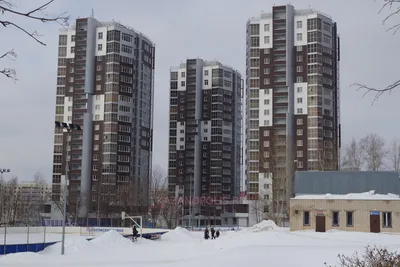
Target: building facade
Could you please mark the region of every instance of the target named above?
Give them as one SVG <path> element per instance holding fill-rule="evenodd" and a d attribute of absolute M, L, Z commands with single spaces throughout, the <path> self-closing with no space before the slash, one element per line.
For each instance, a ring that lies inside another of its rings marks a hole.
<path fill-rule="evenodd" d="M 201 59 L 189 59 L 184 63 L 170 69 L 170 122 L 169 145 L 169 194 L 173 197 L 182 196 L 186 198 L 207 198 L 231 200 L 235 196 L 239 197 L 242 167 L 242 81 L 240 73 L 233 69 L 216 61 L 205 61 Z M 204 225 L 208 223 L 211 215 L 215 224 L 220 221 L 221 206 L 217 207 L 211 203 L 212 207 L 197 203 L 190 208 L 186 201 L 182 211 L 181 224 Z"/>
<path fill-rule="evenodd" d="M 151 162 L 153 117 L 155 45 L 150 39 L 140 32 L 116 22 L 100 22 L 93 18 L 79 18 L 69 29 L 61 29 L 59 36 L 57 88 L 55 121 L 81 125 L 84 131 L 72 132 L 69 137 L 62 129 L 55 129 L 53 171 L 53 202 L 62 202 L 62 190 L 65 179 L 66 157 L 68 153 L 69 171 L 68 201 L 69 213 L 79 213 L 79 217 L 107 216 L 99 213 L 119 212 L 118 207 L 128 211 L 127 203 L 140 202 L 142 206 L 147 200 Z"/>
<path fill-rule="evenodd" d="M 251 200 L 267 200 L 275 212 L 287 211 L 288 201 L 293 194 L 293 179 L 295 171 L 316 170 L 338 170 L 340 139 L 339 86 L 339 70 L 340 50 L 336 24 L 329 16 L 313 10 L 296 10 L 290 5 L 272 7 L 272 13 L 263 14 L 259 17 L 249 19 L 247 23 L 246 82 L 247 105 L 246 112 L 246 171 L 247 197 Z"/>
<path fill-rule="evenodd" d="M 325 232 L 331 230 L 348 231 L 367 232 L 380 233 L 378 232 L 400 233 L 400 199 L 399 195 L 387 194 L 389 195 L 376 195 L 371 192 L 342 195 L 303 195 L 290 199 L 290 231 L 309 230 L 314 230 L 318 232 Z"/>

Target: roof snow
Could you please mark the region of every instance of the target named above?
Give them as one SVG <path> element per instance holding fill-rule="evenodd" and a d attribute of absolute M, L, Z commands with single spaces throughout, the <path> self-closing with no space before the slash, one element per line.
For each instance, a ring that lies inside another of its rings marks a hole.
<path fill-rule="evenodd" d="M 293 199 L 331 199 L 342 200 L 340 199 L 347 200 L 400 200 L 400 195 L 392 194 L 375 194 L 375 190 L 370 190 L 372 191 L 361 193 L 353 193 L 342 195 L 344 194 L 332 194 L 310 195 L 298 195 Z"/>

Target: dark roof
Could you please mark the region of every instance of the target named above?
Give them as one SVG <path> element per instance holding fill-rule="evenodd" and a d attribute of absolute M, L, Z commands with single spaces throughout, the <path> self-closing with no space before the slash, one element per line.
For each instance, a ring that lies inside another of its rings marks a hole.
<path fill-rule="evenodd" d="M 295 176 L 294 189 L 295 195 L 304 194 L 338 194 L 361 193 L 375 190 L 375 194 L 400 194 L 400 172 L 384 171 L 373 172 L 363 171 L 305 171 L 303 172 L 296 172 Z"/>

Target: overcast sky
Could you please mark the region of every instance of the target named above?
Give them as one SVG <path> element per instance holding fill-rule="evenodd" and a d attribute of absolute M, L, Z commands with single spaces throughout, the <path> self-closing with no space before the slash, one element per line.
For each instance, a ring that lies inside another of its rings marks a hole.
<path fill-rule="evenodd" d="M 156 0 L 139 1 L 135 0 L 116 0 L 112 1 L 98 0 L 57 0 L 47 9 L 48 14 L 56 15 L 65 11 L 71 15 L 71 22 L 77 18 L 90 16 L 93 8 L 95 18 L 101 21 L 115 20 L 141 31 L 151 38 L 156 44 L 154 151 L 154 162 L 167 170 L 168 160 L 168 120 L 169 68 L 191 57 L 200 57 L 207 60 L 218 60 L 235 68 L 245 75 L 245 45 L 246 23 L 248 18 L 258 16 L 263 12 L 269 12 L 274 4 L 286 4 L 265 0 L 172 0 L 168 1 Z M 18 53 L 18 59 L 14 62 L 0 60 L 0 67 L 16 67 L 19 80 L 16 84 L 0 75 L 0 168 L 10 168 L 13 174 L 24 180 L 30 180 L 36 172 L 41 172 L 47 180 L 51 182 L 56 82 L 58 30 L 59 25 L 43 24 L 18 17 L 13 21 L 30 30 L 39 30 L 42 35 L 41 39 L 48 45 L 42 46 L 13 28 L 0 28 L 0 53 L 13 48 Z M 385 14 L 378 14 L 382 0 L 307 0 L 290 0 L 297 10 L 311 7 L 328 14 L 338 23 L 341 40 L 341 57 L 340 68 L 342 137 L 343 143 L 347 143 L 352 137 L 359 138 L 370 132 L 374 132 L 390 140 L 400 135 L 399 106 L 400 89 L 390 95 L 384 95 L 372 106 L 372 96 L 363 98 L 361 93 L 348 86 L 356 81 L 375 86 L 381 86 L 399 79 L 399 68 L 400 56 L 399 49 L 400 33 L 396 36 L 386 32 L 381 22 Z M 46 0 L 12 0 L 22 11 L 43 4 Z M 388 23 L 399 23 L 400 17 L 396 17 Z"/>

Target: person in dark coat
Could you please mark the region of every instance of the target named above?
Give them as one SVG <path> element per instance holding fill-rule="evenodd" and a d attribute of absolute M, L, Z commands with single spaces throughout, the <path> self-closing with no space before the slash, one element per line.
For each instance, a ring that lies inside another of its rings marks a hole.
<path fill-rule="evenodd" d="M 136 225 L 134 225 L 132 230 L 133 232 L 133 240 L 136 240 L 137 238 L 138 232 L 136 228 Z"/>
<path fill-rule="evenodd" d="M 220 234 L 219 230 L 217 230 L 215 234 L 216 234 L 216 238 L 218 238 Z"/>
<path fill-rule="evenodd" d="M 209 231 L 207 227 L 206 226 L 204 233 L 204 237 L 206 240 L 209 239 Z"/>
<path fill-rule="evenodd" d="M 211 229 L 211 239 L 215 239 L 215 231 L 213 227 Z"/>

